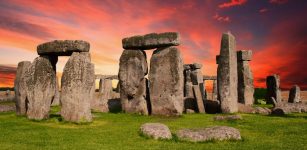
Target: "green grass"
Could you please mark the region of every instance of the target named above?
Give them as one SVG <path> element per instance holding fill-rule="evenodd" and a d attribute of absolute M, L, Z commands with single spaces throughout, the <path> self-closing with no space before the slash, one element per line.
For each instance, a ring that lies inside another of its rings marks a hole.
<path fill-rule="evenodd" d="M 123 149 L 212 149 L 242 149 L 246 150 L 257 149 L 307 149 L 307 114 L 295 114 L 282 117 L 257 115 L 255 114 L 242 114 L 243 120 L 233 121 L 213 121 L 214 114 L 190 114 L 177 118 L 166 118 L 150 116 L 143 116 L 119 113 L 93 113 L 94 119 L 93 123 L 89 124 L 83 124 L 79 125 L 62 121 L 61 116 L 55 113 L 60 109 L 57 107 L 53 107 L 51 112 L 50 119 L 39 121 L 32 121 L 25 118 L 27 117 L 17 117 L 14 112 L 4 113 L 0 113 L 0 149 L 93 149 L 112 149 L 116 150 Z M 153 140 L 140 135 L 139 128 L 142 124 L 147 122 L 158 122 L 166 124 L 170 129 L 173 134 L 178 130 L 184 128 L 201 128 L 219 125 L 224 125 L 239 128 L 243 141 L 222 141 L 224 142 L 213 141 L 201 143 L 180 142 L 176 137 L 172 140 Z"/>

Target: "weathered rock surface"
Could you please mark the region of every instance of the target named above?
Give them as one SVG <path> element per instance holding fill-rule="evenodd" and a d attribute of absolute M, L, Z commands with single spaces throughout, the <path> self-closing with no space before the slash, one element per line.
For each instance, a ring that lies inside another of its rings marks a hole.
<path fill-rule="evenodd" d="M 15 79 L 14 84 L 15 95 L 16 107 L 16 114 L 19 115 L 25 115 L 27 110 L 25 109 L 27 108 L 26 103 L 26 95 L 27 97 L 26 90 L 26 85 L 24 80 L 25 76 L 25 73 L 27 69 L 28 69 L 31 64 L 31 62 L 29 61 L 21 61 L 23 62 L 19 62 L 18 65 Z"/>
<path fill-rule="evenodd" d="M 151 58 L 149 78 L 150 82 L 150 98 L 152 106 L 152 114 L 157 115 L 164 115 L 168 116 L 175 115 L 181 115 L 183 110 L 183 89 L 184 91 L 183 62 L 182 57 L 179 50 L 175 47 L 168 47 L 166 48 L 162 48 L 155 50 Z"/>
<path fill-rule="evenodd" d="M 217 121 L 220 121 L 229 120 L 227 121 L 232 120 L 242 120 L 242 119 L 241 115 L 228 115 L 226 116 L 215 116 L 213 119 Z"/>
<path fill-rule="evenodd" d="M 194 96 L 196 100 L 197 105 L 197 109 L 199 113 L 205 113 L 205 109 L 202 96 L 200 89 L 201 88 L 197 85 L 193 85 L 193 88 Z"/>
<path fill-rule="evenodd" d="M 33 119 L 38 120 L 45 119 L 49 117 L 49 113 L 51 102 L 55 94 L 56 86 L 56 74 L 54 66 L 57 61 L 57 57 L 40 56 L 35 59 L 31 64 L 25 74 L 26 91 L 27 97 L 26 104 L 28 108 L 27 109 L 27 116 L 29 119 Z"/>
<path fill-rule="evenodd" d="M 254 102 L 254 96 L 253 98 L 254 92 L 254 81 L 253 74 L 249 65 L 249 62 L 247 61 L 251 60 L 252 51 L 250 50 L 242 50 L 237 52 L 238 59 L 237 62 L 238 80 L 238 102 L 247 105 L 252 105 Z"/>
<path fill-rule="evenodd" d="M 84 122 L 92 122 L 91 108 L 90 103 L 92 96 L 92 89 L 95 79 L 94 65 L 90 61 L 90 54 L 86 52 L 74 52 L 65 65 L 62 77 L 61 86 L 62 86 L 61 91 L 61 105 L 62 103 L 61 111 L 61 115 L 66 121 L 77 122 L 77 123 Z"/>
<path fill-rule="evenodd" d="M 277 103 L 281 102 L 281 98 L 280 83 L 280 79 L 279 75 L 275 74 L 271 76 L 268 76 L 266 79 L 267 92 L 266 95 L 266 99 L 267 103 L 272 104 L 273 104 L 273 98 Z"/>
<path fill-rule="evenodd" d="M 130 113 L 137 113 L 141 114 L 148 115 L 147 103 L 146 98 L 146 80 L 145 75 L 147 74 L 148 70 L 145 51 L 144 52 L 140 50 L 124 50 L 120 58 L 119 76 L 120 92 L 121 90 L 120 95 L 122 104 L 122 108 L 125 112 Z"/>
<path fill-rule="evenodd" d="M 241 50 L 237 52 L 237 57 L 238 61 L 250 61 L 252 58 L 252 51 L 250 50 Z"/>
<path fill-rule="evenodd" d="M 213 85 L 212 98 L 213 101 L 219 100 L 218 99 L 217 100 L 218 96 L 217 84 L 217 80 L 213 80 Z"/>
<path fill-rule="evenodd" d="M 280 103 L 276 103 L 274 109 L 273 107 L 272 114 L 275 115 L 282 115 L 292 113 L 298 113 L 307 112 L 307 104 L 301 103 L 294 103 L 278 102 Z"/>
<path fill-rule="evenodd" d="M 171 133 L 169 129 L 166 125 L 159 123 L 146 123 L 144 124 L 140 127 L 141 134 L 142 133 L 144 135 L 151 137 L 155 139 L 171 139 L 172 137 Z"/>
<path fill-rule="evenodd" d="M 255 107 L 254 109 L 256 114 L 262 114 L 266 115 L 271 114 L 271 109 L 267 108 L 259 107 Z"/>
<path fill-rule="evenodd" d="M 185 64 L 184 67 L 184 96 L 187 97 L 193 97 L 193 86 L 191 76 L 191 69 L 190 64 Z"/>
<path fill-rule="evenodd" d="M 220 140 L 218 141 L 225 140 L 241 140 L 241 136 L 239 130 L 231 127 L 223 126 L 214 126 L 216 127 L 212 127 L 203 129 L 193 129 L 195 130 L 189 129 L 183 129 L 176 132 L 178 138 L 183 141 L 198 142 L 202 142 L 212 140 Z"/>
<path fill-rule="evenodd" d="M 52 101 L 51 106 L 56 106 L 60 105 L 60 94 L 59 87 L 60 89 L 58 77 L 56 77 L 56 89 L 54 97 Z"/>
<path fill-rule="evenodd" d="M 55 40 L 53 41 L 44 43 L 37 46 L 37 51 L 39 55 L 51 55 L 64 56 L 68 56 L 72 55 L 73 52 L 89 52 L 90 46 L 90 45 L 88 42 L 80 40 Z"/>
<path fill-rule="evenodd" d="M 301 101 L 300 94 L 300 87 L 297 85 L 295 85 L 290 89 L 288 101 L 290 103 L 299 103 Z"/>
<path fill-rule="evenodd" d="M 173 32 L 167 32 L 163 33 L 159 33 L 161 34 L 153 33 L 148 34 L 141 36 L 134 36 L 126 38 L 125 37 L 122 41 L 122 44 L 124 49 L 131 49 L 140 50 L 138 49 L 144 50 L 149 49 L 160 48 L 170 46 L 178 46 L 180 43 L 180 37 L 179 33 Z"/>
<path fill-rule="evenodd" d="M 229 33 L 224 33 L 222 36 L 220 54 L 218 60 L 217 76 L 218 92 L 218 99 L 220 100 L 221 104 L 221 111 L 224 113 L 233 113 L 238 111 L 238 107 L 237 103 L 238 99 L 237 87 L 238 85 L 237 64 L 237 59 L 236 48 L 235 37 Z"/>

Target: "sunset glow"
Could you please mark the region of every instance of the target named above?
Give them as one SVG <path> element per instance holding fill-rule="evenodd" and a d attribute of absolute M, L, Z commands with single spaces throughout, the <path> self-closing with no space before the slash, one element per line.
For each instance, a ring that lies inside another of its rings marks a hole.
<path fill-rule="evenodd" d="M 90 1 L 86 0 L 76 1 L 61 0 L 41 1 L 25 1 L 11 0 L 9 1 L 0 1 L 0 87 L 12 87 L 18 62 L 23 61 L 33 61 L 37 57 L 36 46 L 41 43 L 57 39 L 78 39 L 88 41 L 91 45 L 90 51 L 96 74 L 103 74 L 112 75 L 118 73 L 119 63 L 119 58 L 123 50 L 121 42 L 122 38 L 135 35 L 140 35 L 155 32 L 180 32 L 182 42 L 179 47 L 184 59 L 184 63 L 198 62 L 203 64 L 202 72 L 206 75 L 216 75 L 216 67 L 215 56 L 219 54 L 220 42 L 222 33 L 229 31 L 235 36 L 238 50 L 249 49 L 253 50 L 253 57 L 250 63 L 254 74 L 255 82 L 255 87 L 265 87 L 265 77 L 275 73 L 281 75 L 281 88 L 289 88 L 296 83 L 303 89 L 307 89 L 307 73 L 306 69 L 307 43 L 307 22 L 305 18 L 307 3 L 303 0 L 292 1 L 282 0 L 222 0 L 218 1 L 202 0 L 126 0 L 105 0 Z M 68 57 L 61 57 L 58 62 L 57 70 L 60 75 Z M 152 51 L 147 51 L 149 62 Z"/>

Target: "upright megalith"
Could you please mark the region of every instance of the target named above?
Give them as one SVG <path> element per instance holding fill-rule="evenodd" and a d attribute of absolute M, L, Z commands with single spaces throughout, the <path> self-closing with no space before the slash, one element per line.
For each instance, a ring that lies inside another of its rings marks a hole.
<path fill-rule="evenodd" d="M 31 64 L 25 74 L 25 80 L 26 88 L 27 100 L 26 104 L 28 108 L 27 111 L 27 116 L 29 119 L 33 119 L 38 120 L 45 119 L 49 117 L 49 113 L 51 102 L 55 94 L 56 86 L 56 74 L 54 66 L 57 61 L 57 56 L 40 56 L 35 59 Z"/>
<path fill-rule="evenodd" d="M 142 36 L 138 36 L 140 35 L 125 38 L 122 40 L 122 44 L 124 49 L 143 50 L 149 49 L 160 48 L 170 46 L 178 46 L 180 43 L 180 37 L 179 33 L 173 32 L 166 32 L 164 33 L 159 33 L 161 34 L 153 33 L 147 34 Z"/>
<path fill-rule="evenodd" d="M 23 62 L 19 62 L 18 65 L 15 79 L 14 84 L 15 95 L 16 105 L 16 114 L 19 115 L 25 115 L 27 110 L 26 99 L 27 94 L 26 91 L 26 87 L 24 77 L 25 79 L 25 73 L 27 69 L 28 69 L 31 64 L 31 62 L 29 61 L 21 61 Z"/>
<path fill-rule="evenodd" d="M 193 86 L 191 76 L 191 70 L 192 72 L 190 64 L 184 64 L 183 69 L 184 67 L 184 97 L 193 97 Z"/>
<path fill-rule="evenodd" d="M 205 100 L 206 100 L 206 95 L 204 82 L 203 75 L 201 70 L 202 66 L 202 64 L 194 63 L 192 64 L 191 65 L 192 70 L 191 72 L 191 76 L 192 84 L 194 85 L 198 85 L 201 92 L 202 99 Z"/>
<path fill-rule="evenodd" d="M 148 115 L 148 111 L 146 97 L 146 80 L 145 76 L 148 72 L 147 60 L 146 59 L 146 54 L 144 51 L 138 50 L 124 50 L 120 58 L 119 70 L 119 74 L 120 94 L 121 101 L 123 110 L 128 113 L 137 113 L 141 114 Z"/>
<path fill-rule="evenodd" d="M 152 108 L 152 114 L 157 115 L 167 115 L 165 116 L 181 115 L 183 110 L 183 93 L 184 87 L 183 66 L 183 62 L 181 54 L 179 50 L 175 47 L 166 47 L 162 48 L 155 50 L 151 58 L 150 67 L 149 79 L 150 83 L 150 96 Z"/>
<path fill-rule="evenodd" d="M 235 37 L 230 33 L 224 33 L 222 36 L 220 54 L 217 58 L 218 67 L 217 70 L 217 74 L 218 96 L 219 101 L 220 99 L 221 105 L 221 109 L 223 113 L 233 113 L 238 111 L 238 103 L 237 105 L 238 97 L 237 88 L 238 84 L 237 65 L 237 59 Z"/>
<path fill-rule="evenodd" d="M 267 103 L 271 104 L 275 104 L 273 102 L 274 99 L 277 103 L 281 102 L 281 98 L 280 83 L 280 79 L 279 75 L 275 74 L 272 75 L 267 77 L 266 80 L 267 91 L 266 94 L 266 99 Z"/>
<path fill-rule="evenodd" d="M 299 103 L 301 101 L 300 92 L 300 87 L 297 85 L 295 85 L 290 89 L 288 101 L 290 103 Z"/>
<path fill-rule="evenodd" d="M 90 54 L 87 52 L 73 52 L 71 56 L 67 62 L 64 68 L 61 83 L 61 98 L 60 98 L 62 106 L 61 109 L 61 115 L 66 121 L 77 122 L 77 123 L 84 122 L 88 122 L 92 121 L 91 108 L 90 103 L 92 96 L 92 90 L 95 80 L 94 64 L 91 63 Z"/>
<path fill-rule="evenodd" d="M 217 87 L 217 80 L 213 80 L 213 84 L 212 95 L 212 100 L 214 101 L 218 100 L 218 96 Z"/>
<path fill-rule="evenodd" d="M 252 55 L 252 51 L 250 50 L 239 50 L 241 51 L 237 51 L 237 62 L 238 80 L 238 102 L 247 105 L 252 105 L 254 102 L 254 97 L 253 99 L 254 91 L 254 87 L 253 80 L 254 82 L 253 74 L 250 67 L 249 62 L 251 59 Z"/>

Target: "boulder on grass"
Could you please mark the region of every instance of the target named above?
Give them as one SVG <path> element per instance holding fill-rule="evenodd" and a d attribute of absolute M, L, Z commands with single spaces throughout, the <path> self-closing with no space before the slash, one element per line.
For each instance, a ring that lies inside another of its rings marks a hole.
<path fill-rule="evenodd" d="M 142 134 L 146 136 L 151 137 L 155 139 L 171 139 L 172 137 L 171 133 L 169 129 L 166 125 L 159 123 L 146 123 L 144 124 L 140 127 L 140 129 Z"/>
<path fill-rule="evenodd" d="M 222 126 L 214 126 L 216 127 L 212 127 L 203 129 L 193 129 L 195 130 L 189 129 L 184 129 L 180 130 L 176 133 L 178 138 L 182 141 L 199 142 L 203 142 L 211 140 L 216 140 L 220 141 L 225 140 L 241 140 L 241 136 L 239 130 L 232 127 Z"/>

